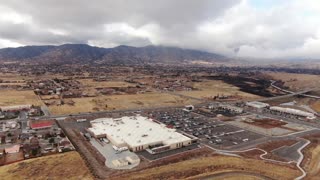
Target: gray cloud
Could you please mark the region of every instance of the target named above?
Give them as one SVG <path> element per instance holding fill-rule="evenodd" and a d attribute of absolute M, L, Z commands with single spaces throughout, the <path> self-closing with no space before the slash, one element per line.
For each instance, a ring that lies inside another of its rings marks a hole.
<path fill-rule="evenodd" d="M 316 57 L 320 55 L 315 49 L 320 48 L 320 24 L 317 20 L 319 16 L 316 0 L 310 0 L 310 3 L 302 3 L 298 0 L 287 1 L 274 7 L 263 9 L 258 9 L 251 5 L 249 0 L 168 0 L 157 1 L 143 0 L 97 0 L 93 1 L 77 0 L 40 0 L 26 1 L 14 0 L 4 1 L 0 5 L 0 46 L 42 44 L 87 43 L 93 45 L 109 47 L 123 44 L 137 46 L 142 46 L 150 44 L 167 45 L 206 50 L 233 56 L 276 57 Z"/>

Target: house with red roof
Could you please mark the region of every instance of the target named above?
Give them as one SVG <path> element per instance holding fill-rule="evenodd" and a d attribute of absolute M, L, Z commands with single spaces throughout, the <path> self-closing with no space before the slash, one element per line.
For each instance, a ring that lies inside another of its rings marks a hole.
<path fill-rule="evenodd" d="M 54 123 L 54 121 L 52 120 L 30 120 L 29 123 L 30 128 L 36 130 L 44 129 L 48 129 L 52 127 Z"/>

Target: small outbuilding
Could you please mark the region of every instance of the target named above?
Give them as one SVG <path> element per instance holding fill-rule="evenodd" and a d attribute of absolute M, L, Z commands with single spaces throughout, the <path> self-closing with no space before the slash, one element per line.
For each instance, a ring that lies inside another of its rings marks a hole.
<path fill-rule="evenodd" d="M 123 159 L 117 159 L 112 161 L 113 165 L 117 167 L 121 167 L 129 165 L 129 162 L 125 159 L 121 158 Z"/>

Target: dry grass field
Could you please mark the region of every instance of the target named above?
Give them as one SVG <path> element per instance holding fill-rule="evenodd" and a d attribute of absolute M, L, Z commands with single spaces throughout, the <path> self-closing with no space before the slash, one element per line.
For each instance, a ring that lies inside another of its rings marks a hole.
<path fill-rule="evenodd" d="M 320 174 L 320 145 L 316 145 L 318 146 L 313 147 L 308 150 L 310 152 L 311 156 L 309 160 L 305 166 L 306 171 L 308 172 L 307 174 L 307 178 L 313 180 L 315 180 L 319 178 Z"/>
<path fill-rule="evenodd" d="M 92 79 L 80 79 L 82 80 L 77 80 L 86 87 L 91 87 L 95 88 L 104 87 L 124 87 L 135 86 L 135 84 L 129 83 L 122 81 L 103 81 L 101 82 L 95 81 Z"/>
<path fill-rule="evenodd" d="M 9 86 L 12 85 L 10 86 L 17 85 L 24 86 L 27 84 L 21 81 L 20 83 L 20 81 L 16 83 L 0 83 L 0 86 Z"/>
<path fill-rule="evenodd" d="M 14 105 L 29 104 L 38 105 L 42 105 L 42 103 L 34 93 L 33 91 L 26 91 L 8 90 L 0 90 L 0 106 L 7 106 Z"/>
<path fill-rule="evenodd" d="M 74 151 L 66 153 L 47 156 L 34 159 L 27 160 L 20 162 L 0 167 L 1 180 L 2 179 L 12 180 L 37 179 L 93 179 L 88 169 L 78 153 Z"/>
<path fill-rule="evenodd" d="M 315 102 L 311 104 L 312 109 L 316 110 L 314 111 L 320 112 L 320 100 L 316 101 Z"/>
<path fill-rule="evenodd" d="M 198 98 L 209 98 L 218 95 L 233 95 L 240 96 L 244 98 L 249 99 L 259 98 L 259 96 L 258 96 L 240 91 L 239 88 L 232 85 L 230 85 L 221 81 L 217 81 L 208 80 L 201 82 L 197 82 L 193 84 L 193 87 L 198 89 L 200 90 L 179 92 L 179 94 L 183 94 L 184 95 L 193 97 Z"/>
<path fill-rule="evenodd" d="M 282 165 L 268 163 L 261 160 L 240 158 L 227 156 L 217 155 L 217 156 L 188 160 L 163 166 L 152 168 L 137 172 L 131 173 L 118 179 L 140 179 L 138 180 L 149 179 L 201 179 L 207 177 L 209 177 L 213 174 L 228 172 L 237 172 L 235 175 L 227 177 L 230 179 L 238 179 L 239 176 L 246 177 L 251 177 L 251 179 L 257 176 L 265 176 L 269 177 L 273 179 L 293 179 L 301 174 L 299 170 L 289 167 Z"/>
<path fill-rule="evenodd" d="M 269 73 L 267 74 L 273 77 L 273 78 L 277 80 L 281 80 L 285 82 L 285 86 L 289 86 L 288 87 L 293 90 L 298 90 L 311 88 L 316 87 L 320 88 L 320 76 L 318 75 L 299 74 L 289 73 Z"/>
<path fill-rule="evenodd" d="M 25 77 L 18 75 L 20 74 L 8 73 L 0 73 L 0 79 L 3 80 L 13 81 L 24 82 Z"/>
<path fill-rule="evenodd" d="M 212 173 L 206 173 L 196 176 L 188 178 L 186 179 L 191 180 L 200 180 L 198 179 L 205 180 L 265 180 L 266 178 L 261 176 L 261 175 L 254 173 L 249 173 L 234 171 L 223 170 L 219 171 L 216 171 Z"/>
<path fill-rule="evenodd" d="M 90 112 L 112 110 L 122 110 L 140 108 L 162 107 L 166 106 L 170 107 L 171 106 L 177 106 L 197 103 L 199 101 L 191 100 L 193 99 L 184 98 L 173 95 L 161 93 L 152 93 L 148 94 L 124 95 L 100 96 L 93 98 L 78 98 L 72 99 L 75 103 L 72 107 L 71 105 L 53 106 L 48 106 L 52 114 L 65 114 L 85 112 Z"/>

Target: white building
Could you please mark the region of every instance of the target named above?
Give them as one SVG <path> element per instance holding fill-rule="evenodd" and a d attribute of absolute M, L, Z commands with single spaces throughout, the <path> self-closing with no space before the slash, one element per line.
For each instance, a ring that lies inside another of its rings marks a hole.
<path fill-rule="evenodd" d="M 154 149 L 158 152 L 164 151 L 164 150 L 180 148 L 181 147 L 191 145 L 192 139 L 184 135 L 179 133 L 174 129 L 167 128 L 164 124 L 160 124 L 155 122 L 151 119 L 139 115 L 135 116 L 127 116 L 120 118 L 115 119 L 109 118 L 104 118 L 98 119 L 91 121 L 92 128 L 87 129 L 93 136 L 97 138 L 101 138 L 106 137 L 114 145 L 118 147 L 127 147 L 133 151 L 140 151 L 146 149 Z"/>
<path fill-rule="evenodd" d="M 123 158 L 121 159 L 117 159 L 112 161 L 112 164 L 117 167 L 121 167 L 129 165 L 129 161 Z"/>
<path fill-rule="evenodd" d="M 276 106 L 272 106 L 271 108 L 270 106 L 270 110 L 281 112 L 294 115 L 305 117 L 309 119 L 313 119 L 316 118 L 314 114 L 312 113 L 300 110 L 289 108 L 280 107 Z"/>
<path fill-rule="evenodd" d="M 246 105 L 250 107 L 254 107 L 255 108 L 260 109 L 264 108 L 269 107 L 269 104 L 256 101 L 251 101 L 253 102 L 246 102 Z"/>

